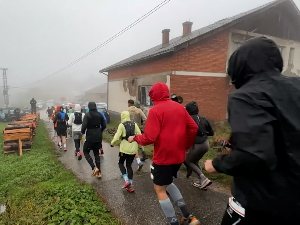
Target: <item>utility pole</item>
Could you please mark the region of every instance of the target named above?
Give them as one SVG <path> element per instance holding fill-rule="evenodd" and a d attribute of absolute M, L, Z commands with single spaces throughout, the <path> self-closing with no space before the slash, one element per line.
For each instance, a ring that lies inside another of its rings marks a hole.
<path fill-rule="evenodd" d="M 4 103 L 7 108 L 9 105 L 9 100 L 8 89 L 7 80 L 6 71 L 9 69 L 7 68 L 0 68 L 1 71 L 2 69 L 3 73 L 3 89 Z"/>

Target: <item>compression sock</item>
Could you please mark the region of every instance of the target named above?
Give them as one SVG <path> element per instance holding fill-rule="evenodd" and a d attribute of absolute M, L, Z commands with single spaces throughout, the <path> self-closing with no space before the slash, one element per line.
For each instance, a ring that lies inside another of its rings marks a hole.
<path fill-rule="evenodd" d="M 129 180 L 132 185 L 133 181 L 132 178 L 131 180 L 130 178 Z"/>
<path fill-rule="evenodd" d="M 175 202 L 176 204 L 180 209 L 184 217 L 187 218 L 190 216 L 190 213 L 187 208 L 185 201 L 184 201 L 182 196 L 179 190 L 175 184 L 173 183 L 167 186 L 167 191 L 171 197 Z"/>
<path fill-rule="evenodd" d="M 168 220 L 171 225 L 179 225 L 179 223 L 176 217 L 175 212 L 175 211 L 171 202 L 169 198 L 168 198 L 164 200 L 159 200 L 159 202 L 164 213 Z"/>
<path fill-rule="evenodd" d="M 138 166 L 141 162 L 141 161 L 139 157 L 137 157 L 136 159 Z"/>
<path fill-rule="evenodd" d="M 59 142 L 59 146 L 62 146 L 62 142 Z"/>
<path fill-rule="evenodd" d="M 128 180 L 127 174 L 123 174 L 124 181 L 127 182 Z"/>
<path fill-rule="evenodd" d="M 64 144 L 64 148 L 66 148 L 66 144 Z"/>

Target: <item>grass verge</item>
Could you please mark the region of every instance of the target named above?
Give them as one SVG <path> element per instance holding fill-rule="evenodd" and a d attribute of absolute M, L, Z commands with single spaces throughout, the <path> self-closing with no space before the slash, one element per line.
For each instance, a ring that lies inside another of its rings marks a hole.
<path fill-rule="evenodd" d="M 214 127 L 215 133 L 215 137 L 209 139 L 211 146 L 214 141 L 218 141 L 220 139 L 229 139 L 230 127 L 229 129 L 227 124 L 223 125 L 219 125 Z M 203 169 L 203 170 L 204 174 L 211 180 L 218 182 L 221 184 L 226 185 L 230 185 L 232 181 L 232 177 L 222 174 L 213 175 L 208 173 Z M 103 133 L 103 140 L 108 142 L 110 143 L 113 137 L 112 133 L 116 130 L 119 124 L 119 121 L 115 120 L 111 120 L 111 123 L 107 124 L 107 128 L 106 132 Z M 200 161 L 200 166 L 204 169 L 204 163 L 206 160 L 213 159 L 219 154 L 221 154 L 215 149 L 211 148 L 204 156 Z M 148 157 L 152 158 L 153 154 L 153 146 L 151 145 L 149 146 L 145 146 L 145 151 Z"/>
<path fill-rule="evenodd" d="M 53 143 L 49 138 L 45 124 L 41 121 L 37 130 L 37 134 L 34 140 L 33 146 L 31 151 L 26 153 L 22 156 L 12 155 L 7 155 L 2 152 L 3 142 L 3 134 L 0 135 L 0 182 L 0 202 L 7 203 L 7 209 L 5 213 L 0 214 L 0 224 L 62 224 L 83 224 L 84 220 L 88 224 L 110 224 L 108 225 L 121 224 L 118 220 L 113 217 L 97 196 L 96 193 L 89 184 L 83 184 L 78 182 L 74 174 L 64 168 L 63 164 L 58 161 L 53 149 Z M 3 130 L 5 124 L 0 124 L 0 130 Z"/>

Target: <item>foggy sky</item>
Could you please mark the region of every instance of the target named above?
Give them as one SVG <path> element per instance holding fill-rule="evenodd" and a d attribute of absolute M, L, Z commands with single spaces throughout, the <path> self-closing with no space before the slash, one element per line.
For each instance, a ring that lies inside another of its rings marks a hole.
<path fill-rule="evenodd" d="M 18 87 L 42 78 L 60 69 L 83 55 L 99 45 L 163 1 L 160 0 L 48 0 L 0 0 L 0 66 L 9 68 L 7 73 L 9 86 Z M 44 88 L 51 88 L 55 92 L 60 91 L 78 93 L 82 90 L 87 90 L 102 83 L 106 82 L 107 77 L 99 74 L 99 70 L 123 59 L 161 43 L 161 30 L 170 29 L 170 39 L 182 35 L 182 23 L 189 20 L 193 22 L 193 30 L 197 29 L 217 21 L 237 14 L 272 1 L 267 0 L 171 0 L 170 2 L 135 27 L 87 58 L 60 74 L 35 85 Z M 17 93 L 23 93 L 26 89 L 10 89 L 11 99 L 16 98 Z M 295 0 L 296 5 L 300 8 L 300 0 Z M 1 76 L 0 85 L 2 87 L 2 74 Z"/>

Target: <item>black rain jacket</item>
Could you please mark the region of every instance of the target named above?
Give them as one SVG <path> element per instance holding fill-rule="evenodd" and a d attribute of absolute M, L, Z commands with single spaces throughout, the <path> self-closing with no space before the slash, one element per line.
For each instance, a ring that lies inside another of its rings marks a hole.
<path fill-rule="evenodd" d="M 295 218 L 295 224 L 299 224 L 300 210 L 300 81 L 298 77 L 286 77 L 282 75 L 283 62 L 281 54 L 275 43 L 269 39 L 262 37 L 250 40 L 244 44 L 231 56 L 228 66 L 228 74 L 237 89 L 230 98 L 228 106 L 229 120 L 232 130 L 231 138 L 232 150 L 228 155 L 223 155 L 213 160 L 213 165 L 218 172 L 233 176 L 232 194 L 241 205 L 247 209 L 262 211 L 272 215 Z"/>
<path fill-rule="evenodd" d="M 106 124 L 102 114 L 97 111 L 96 103 L 94 102 L 89 102 L 88 106 L 89 110 L 89 111 L 84 117 L 81 130 L 82 134 L 86 134 L 86 140 L 92 142 L 102 142 L 102 133 L 106 128 Z"/>
<path fill-rule="evenodd" d="M 196 102 L 192 101 L 186 105 L 186 109 L 189 114 L 198 126 L 198 130 L 197 135 L 195 140 L 195 144 L 200 144 L 204 143 L 207 139 L 208 136 L 213 136 L 214 134 L 214 132 L 210 124 L 204 116 L 199 115 L 199 111 L 198 106 Z"/>

